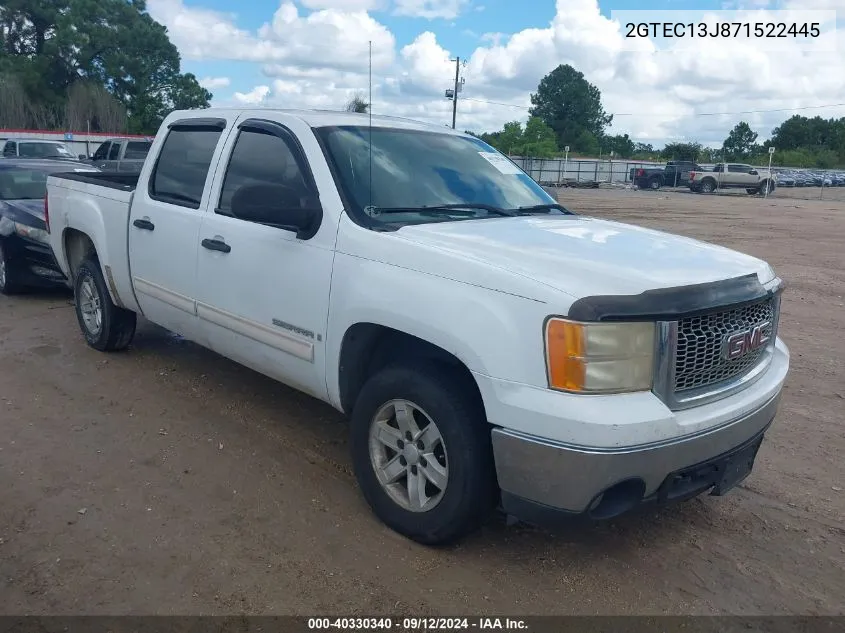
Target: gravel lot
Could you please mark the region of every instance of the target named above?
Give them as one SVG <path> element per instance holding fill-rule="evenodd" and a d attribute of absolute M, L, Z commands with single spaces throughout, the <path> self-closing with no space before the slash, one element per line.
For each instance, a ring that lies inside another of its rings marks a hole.
<path fill-rule="evenodd" d="M 147 324 L 141 328 L 129 353 L 104 356 L 84 346 L 68 297 L 57 293 L 0 300 L 0 612 L 83 614 L 420 614 L 704 614 L 845 614 L 845 378 L 845 203 L 640 191 L 563 191 L 561 201 L 581 212 L 665 229 L 733 247 L 768 259 L 788 282 L 780 331 L 793 351 L 793 364 L 780 413 L 760 453 L 754 474 L 727 498 L 705 498 L 590 528 L 552 534 L 494 519 L 481 533 L 450 549 L 426 549 L 391 533 L 370 515 L 351 476 L 344 421 L 330 408 Z"/>

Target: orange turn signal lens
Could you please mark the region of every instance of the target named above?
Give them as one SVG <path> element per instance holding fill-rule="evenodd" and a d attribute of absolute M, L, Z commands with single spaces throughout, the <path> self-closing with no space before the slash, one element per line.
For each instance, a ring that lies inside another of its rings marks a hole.
<path fill-rule="evenodd" d="M 550 386 L 571 391 L 580 391 L 584 389 L 586 375 L 585 354 L 585 330 L 583 324 L 554 319 L 548 322 L 546 332 L 546 340 L 547 360 Z"/>

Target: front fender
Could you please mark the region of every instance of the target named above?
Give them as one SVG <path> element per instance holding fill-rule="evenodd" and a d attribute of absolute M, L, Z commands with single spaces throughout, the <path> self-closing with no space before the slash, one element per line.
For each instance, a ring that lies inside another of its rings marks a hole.
<path fill-rule="evenodd" d="M 332 405 L 340 406 L 339 368 L 342 342 L 348 329 L 358 323 L 370 323 L 391 328 L 419 338 L 439 347 L 456 357 L 472 372 L 507 380 L 543 386 L 546 382 L 542 326 L 548 310 L 544 303 L 393 265 L 337 252 L 334 265 L 326 341 L 327 367 L 331 368 L 326 380 Z"/>

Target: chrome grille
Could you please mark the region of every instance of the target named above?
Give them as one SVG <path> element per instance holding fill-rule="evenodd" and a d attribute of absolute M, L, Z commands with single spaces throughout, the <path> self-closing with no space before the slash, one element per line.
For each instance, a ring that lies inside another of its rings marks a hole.
<path fill-rule="evenodd" d="M 691 390 L 718 384 L 743 375 L 760 363 L 771 347 L 766 345 L 733 360 L 726 359 L 723 354 L 723 346 L 725 337 L 767 322 L 771 325 L 763 331 L 773 342 L 777 321 L 776 300 L 771 298 L 762 302 L 729 310 L 681 319 L 678 323 L 674 386 L 676 392 Z"/>

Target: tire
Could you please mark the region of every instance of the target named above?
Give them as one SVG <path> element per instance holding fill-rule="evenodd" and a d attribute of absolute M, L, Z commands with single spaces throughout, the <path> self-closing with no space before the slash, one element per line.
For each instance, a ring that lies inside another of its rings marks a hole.
<path fill-rule="evenodd" d="M 648 182 L 649 188 L 653 190 L 659 190 L 662 185 L 662 179 L 659 177 L 652 177 Z"/>
<path fill-rule="evenodd" d="M 402 364 L 392 365 L 379 371 L 366 382 L 357 399 L 351 416 L 350 443 L 355 474 L 364 497 L 377 517 L 393 530 L 417 542 L 428 545 L 443 545 L 457 540 L 478 529 L 496 506 L 498 495 L 489 426 L 481 404 L 472 394 L 478 393 L 473 385 L 468 385 L 462 374 L 446 370 L 439 364 L 420 362 L 411 367 Z M 434 431 L 421 433 L 426 442 L 419 445 L 402 436 L 401 427 L 408 427 L 403 411 L 410 415 L 416 430 L 423 431 L 433 424 Z M 423 481 L 423 503 L 414 503 L 408 491 L 409 480 Z M 394 483 L 383 485 L 377 471 L 377 464 L 393 464 Z M 423 473 L 438 473 L 446 485 L 441 488 Z M 376 429 L 389 430 L 382 433 L 383 441 L 376 439 Z M 420 458 L 416 446 L 425 446 Z M 435 459 L 438 469 L 427 461 Z"/>
<path fill-rule="evenodd" d="M 0 239 L 0 294 L 7 295 L 11 295 L 19 293 L 23 288 L 14 281 L 13 269 L 2 239 Z"/>
<path fill-rule="evenodd" d="M 760 193 L 760 189 L 757 189 L 747 188 L 746 191 L 748 195 L 755 195 L 759 193 Z"/>
<path fill-rule="evenodd" d="M 775 184 L 768 180 L 764 180 L 757 191 L 761 195 L 766 195 L 766 189 L 768 186 L 768 193 L 769 195 L 773 193 L 775 189 Z"/>
<path fill-rule="evenodd" d="M 87 343 L 92 347 L 100 351 L 118 351 L 126 349 L 133 339 L 136 327 L 136 314 L 131 311 L 115 306 L 110 297 L 97 259 L 92 257 L 83 262 L 76 273 L 74 281 L 74 290 L 75 308 L 79 324 Z"/>
<path fill-rule="evenodd" d="M 708 194 L 713 193 L 716 189 L 716 185 L 715 181 L 711 178 L 705 178 L 701 183 L 700 188 L 700 192 Z"/>

